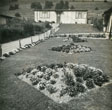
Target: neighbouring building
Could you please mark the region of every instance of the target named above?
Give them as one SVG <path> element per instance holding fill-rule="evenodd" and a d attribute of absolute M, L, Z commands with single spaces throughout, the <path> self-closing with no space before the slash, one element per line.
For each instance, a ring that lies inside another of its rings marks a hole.
<path fill-rule="evenodd" d="M 112 8 L 110 8 L 110 9 L 104 12 L 103 16 L 104 22 L 103 21 L 104 25 L 104 31 L 106 35 L 108 38 L 112 38 Z"/>
<path fill-rule="evenodd" d="M 0 24 L 7 24 L 7 22 L 13 18 L 12 16 L 2 15 L 0 15 Z"/>
<path fill-rule="evenodd" d="M 88 11 L 86 10 L 35 10 L 34 13 L 34 19 L 36 22 L 43 21 L 43 22 L 47 21 L 52 22 L 59 23 L 68 24 L 66 23 L 71 24 L 87 24 L 87 17 Z"/>

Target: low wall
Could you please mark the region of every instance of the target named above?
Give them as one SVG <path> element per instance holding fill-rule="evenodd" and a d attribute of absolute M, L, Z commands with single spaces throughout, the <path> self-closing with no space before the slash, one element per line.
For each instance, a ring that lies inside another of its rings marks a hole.
<path fill-rule="evenodd" d="M 52 29 L 47 31 L 47 32 L 37 35 L 28 37 L 28 38 L 21 39 L 7 43 L 2 44 L 2 54 L 6 53 L 7 52 L 11 52 L 9 51 L 13 50 L 17 48 L 20 48 L 20 44 L 21 42 L 21 47 L 22 47 L 26 44 L 31 44 L 33 42 L 40 41 L 38 40 L 43 40 L 47 37 L 49 37 L 51 33 L 53 34 L 59 29 L 57 29 L 59 25 L 57 24 L 53 24 L 52 27 Z"/>

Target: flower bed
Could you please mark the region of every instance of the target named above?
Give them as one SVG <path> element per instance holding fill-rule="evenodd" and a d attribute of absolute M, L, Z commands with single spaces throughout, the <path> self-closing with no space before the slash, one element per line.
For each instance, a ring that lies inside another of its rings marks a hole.
<path fill-rule="evenodd" d="M 89 65 L 82 64 L 78 65 L 78 64 L 69 63 L 65 63 L 63 64 L 58 64 L 42 65 L 35 67 L 30 67 L 26 69 L 25 68 L 22 72 L 14 74 L 17 76 L 17 77 L 26 82 L 35 88 L 43 93 L 50 98 L 59 103 L 64 102 L 66 103 L 75 97 L 77 97 L 80 95 L 85 93 L 89 90 L 103 86 L 105 83 L 109 82 L 109 77 L 105 74 L 104 74 L 102 70 L 92 67 L 87 66 Z"/>
<path fill-rule="evenodd" d="M 80 45 L 77 45 L 73 43 L 72 43 L 68 45 L 64 45 L 56 47 L 52 47 L 51 50 L 54 51 L 62 52 L 69 53 L 76 53 L 85 52 L 89 52 L 93 50 L 89 47 Z"/>

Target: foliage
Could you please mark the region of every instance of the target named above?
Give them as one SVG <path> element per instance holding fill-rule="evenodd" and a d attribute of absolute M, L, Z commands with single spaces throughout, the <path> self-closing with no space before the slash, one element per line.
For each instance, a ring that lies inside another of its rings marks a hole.
<path fill-rule="evenodd" d="M 11 5 L 9 6 L 9 10 L 14 10 L 19 9 L 19 4 L 14 4 L 16 5 Z"/>
<path fill-rule="evenodd" d="M 21 17 L 21 14 L 17 12 L 18 13 L 15 13 L 16 18 L 17 17 Z"/>
<path fill-rule="evenodd" d="M 71 9 L 75 9 L 75 7 L 73 5 L 69 8 Z"/>
<path fill-rule="evenodd" d="M 67 89 L 66 88 L 62 88 L 62 90 L 60 92 L 60 97 L 61 97 L 67 93 Z"/>
<path fill-rule="evenodd" d="M 63 79 L 66 85 L 71 86 L 75 85 L 75 82 L 72 75 L 66 72 L 64 74 L 64 79 Z"/>
<path fill-rule="evenodd" d="M 100 31 L 104 30 L 103 29 L 103 19 L 101 18 L 102 19 L 98 18 L 95 18 L 93 21 L 93 23 L 94 27 L 98 29 Z"/>
<path fill-rule="evenodd" d="M 50 94 L 52 94 L 56 92 L 57 92 L 57 91 L 56 87 L 51 86 L 53 85 L 48 85 L 46 88 Z"/>
<path fill-rule="evenodd" d="M 31 4 L 31 8 L 34 9 L 42 9 L 42 6 L 40 2 L 34 2 L 32 3 Z"/>
<path fill-rule="evenodd" d="M 31 36 L 34 35 L 34 28 L 33 24 L 29 23 L 25 23 L 23 27 L 24 29 L 24 33 L 28 34 L 27 35 L 27 36 Z"/>
<path fill-rule="evenodd" d="M 53 76 L 55 79 L 60 77 L 59 76 L 58 74 L 54 74 Z"/>
<path fill-rule="evenodd" d="M 84 39 L 80 39 L 82 38 L 77 37 L 75 35 L 71 36 L 71 37 L 74 43 L 75 42 L 86 42 L 86 40 Z"/>
<path fill-rule="evenodd" d="M 50 22 L 45 22 L 45 26 L 46 28 L 51 29 L 53 27 L 48 23 Z"/>
<path fill-rule="evenodd" d="M 53 6 L 53 2 L 51 1 L 45 1 L 45 5 L 44 8 L 47 9 L 51 9 Z"/>
<path fill-rule="evenodd" d="M 52 84 L 55 84 L 57 82 L 54 80 L 50 80 L 51 85 Z"/>
<path fill-rule="evenodd" d="M 76 81 L 82 83 L 84 82 L 82 77 L 76 77 Z"/>
<path fill-rule="evenodd" d="M 89 88 L 87 89 L 91 89 L 95 87 L 93 79 L 90 78 L 86 80 L 86 86 Z"/>

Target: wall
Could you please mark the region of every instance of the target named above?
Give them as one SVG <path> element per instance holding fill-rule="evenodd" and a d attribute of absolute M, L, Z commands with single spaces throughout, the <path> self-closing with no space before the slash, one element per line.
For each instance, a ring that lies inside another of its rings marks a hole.
<path fill-rule="evenodd" d="M 2 17 L 0 17 L 0 24 L 6 24 L 6 19 Z"/>
<path fill-rule="evenodd" d="M 68 23 L 71 24 L 69 23 L 75 24 L 73 23 L 82 24 L 86 24 L 87 22 L 87 12 L 75 11 L 76 12 L 72 11 L 66 11 L 62 13 L 61 16 L 61 23 Z"/>

